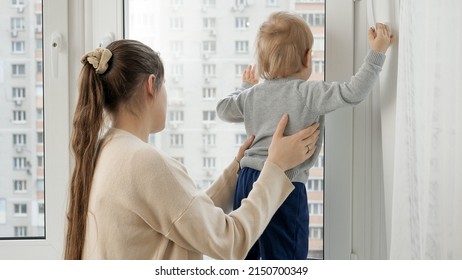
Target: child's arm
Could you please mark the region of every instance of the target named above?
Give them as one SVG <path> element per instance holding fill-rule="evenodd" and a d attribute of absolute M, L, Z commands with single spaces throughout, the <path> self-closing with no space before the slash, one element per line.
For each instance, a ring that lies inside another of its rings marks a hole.
<path fill-rule="evenodd" d="M 220 119 L 225 121 L 232 122 L 244 122 L 243 107 L 243 101 L 245 98 L 241 93 L 242 90 L 249 88 L 258 83 L 258 79 L 256 79 L 255 70 L 254 65 L 249 65 L 244 71 L 242 77 L 242 82 L 241 89 L 227 96 L 219 101 L 216 108 L 217 114 Z"/>
<path fill-rule="evenodd" d="M 387 26 L 383 24 L 377 23 L 376 27 L 368 30 L 369 43 L 371 49 L 365 58 L 363 63 L 357 73 L 353 76 L 349 82 L 307 82 L 299 84 L 299 90 L 306 100 L 306 105 L 311 110 L 321 115 L 328 113 L 339 108 L 358 104 L 367 97 L 372 90 L 378 78 L 385 60 L 385 53 L 390 45 L 394 42 L 394 37 Z"/>

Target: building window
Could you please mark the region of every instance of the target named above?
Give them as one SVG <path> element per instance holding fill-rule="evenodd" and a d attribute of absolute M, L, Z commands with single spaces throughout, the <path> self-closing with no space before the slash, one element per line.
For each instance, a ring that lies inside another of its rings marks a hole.
<path fill-rule="evenodd" d="M 236 29 L 248 29 L 249 27 L 249 18 L 247 17 L 236 17 L 235 20 L 235 25 Z"/>
<path fill-rule="evenodd" d="M 170 28 L 173 30 L 182 30 L 183 28 L 183 23 L 184 19 L 180 17 L 176 17 L 178 18 L 172 18 L 170 22 Z"/>
<path fill-rule="evenodd" d="M 202 1 L 204 6 L 215 6 L 216 4 L 216 0 L 204 0 Z"/>
<path fill-rule="evenodd" d="M 25 52 L 25 41 L 13 41 L 12 44 L 12 53 L 15 54 L 24 54 Z"/>
<path fill-rule="evenodd" d="M 27 226 L 15 226 L 14 229 L 14 236 L 17 237 L 26 237 L 27 235 Z"/>
<path fill-rule="evenodd" d="M 203 53 L 215 53 L 216 51 L 216 41 L 203 41 L 202 45 L 202 49 Z"/>
<path fill-rule="evenodd" d="M 36 39 L 35 42 L 35 48 L 38 50 L 42 50 L 43 48 L 43 40 L 41 39 Z"/>
<path fill-rule="evenodd" d="M 216 18 L 212 17 L 210 18 L 203 18 L 203 27 L 205 30 L 209 30 L 217 28 L 216 27 Z"/>
<path fill-rule="evenodd" d="M 43 192 L 44 190 L 44 180 L 42 177 L 41 179 L 37 179 L 36 184 L 36 190 L 39 192 Z"/>
<path fill-rule="evenodd" d="M 37 117 L 37 121 L 43 121 L 43 108 L 38 108 L 36 109 Z"/>
<path fill-rule="evenodd" d="M 319 192 L 323 191 L 323 180 L 321 179 L 309 179 L 307 183 L 307 190 L 310 192 Z"/>
<path fill-rule="evenodd" d="M 14 180 L 13 183 L 13 188 L 14 192 L 27 192 L 27 181 L 25 180 Z"/>
<path fill-rule="evenodd" d="M 313 65 L 313 72 L 316 73 L 324 73 L 324 60 L 319 60 L 315 59 L 312 61 Z"/>
<path fill-rule="evenodd" d="M 27 204 L 25 203 L 17 203 L 19 204 L 14 204 L 14 215 L 19 216 L 26 216 L 27 214 Z"/>
<path fill-rule="evenodd" d="M 212 77 L 216 76 L 216 65 L 214 64 L 204 64 L 203 67 L 203 72 L 204 76 L 208 77 Z"/>
<path fill-rule="evenodd" d="M 39 154 L 38 156 L 37 154 L 37 167 L 39 168 L 43 168 L 44 166 L 44 158 L 43 154 Z"/>
<path fill-rule="evenodd" d="M 29 162 L 28 162 L 26 157 L 14 157 L 13 160 L 13 168 L 17 170 L 20 169 L 27 169 L 25 168 L 29 167 Z"/>
<path fill-rule="evenodd" d="M 13 87 L 12 90 L 12 98 L 15 99 L 25 99 L 26 95 L 26 89 L 23 87 Z"/>
<path fill-rule="evenodd" d="M 26 139 L 27 140 L 26 134 L 13 134 L 13 145 L 16 146 L 21 146 L 26 144 L 27 143 Z"/>
<path fill-rule="evenodd" d="M 23 30 L 25 29 L 24 22 L 24 18 L 20 17 L 16 17 L 18 18 L 11 18 L 11 30 Z"/>
<path fill-rule="evenodd" d="M 318 239 L 322 240 L 323 238 L 323 228 L 320 226 L 315 226 L 311 227 L 310 225 L 309 230 L 309 238 L 312 239 Z"/>
<path fill-rule="evenodd" d="M 216 112 L 214 111 L 203 111 L 203 121 L 206 122 L 215 122 L 216 118 Z"/>
<path fill-rule="evenodd" d="M 217 92 L 215 87 L 204 87 L 202 90 L 202 96 L 204 100 L 215 100 L 216 98 L 216 94 Z"/>
<path fill-rule="evenodd" d="M 37 144 L 43 144 L 43 131 L 39 131 L 38 133 L 37 131 Z"/>
<path fill-rule="evenodd" d="M 216 144 L 216 135 L 214 134 L 204 134 L 203 137 L 203 142 L 204 146 L 208 147 L 217 145 Z"/>
<path fill-rule="evenodd" d="M 170 146 L 173 147 L 183 147 L 184 143 L 184 138 L 183 134 L 171 134 L 170 137 Z"/>
<path fill-rule="evenodd" d="M 324 12 L 315 12 L 313 13 L 302 13 L 301 15 L 310 27 L 318 26 L 324 26 L 325 24 L 325 17 Z"/>
<path fill-rule="evenodd" d="M 309 211 L 310 215 L 323 215 L 323 203 L 321 202 L 310 202 L 309 205 Z"/>
<path fill-rule="evenodd" d="M 181 41 L 171 41 L 170 44 L 170 48 L 172 53 L 174 57 L 178 58 L 183 52 L 183 42 Z"/>
<path fill-rule="evenodd" d="M 12 67 L 12 75 L 15 76 L 24 76 L 26 74 L 25 71 L 25 64 L 13 64 Z"/>
<path fill-rule="evenodd" d="M 45 206 L 43 202 L 39 202 L 37 206 L 38 206 L 38 214 L 45 214 Z"/>
<path fill-rule="evenodd" d="M 6 224 L 6 199 L 0 198 L 0 224 Z"/>
<path fill-rule="evenodd" d="M 247 4 L 247 0 L 235 0 L 235 6 L 246 6 Z"/>
<path fill-rule="evenodd" d="M 235 137 L 235 145 L 237 146 L 241 146 L 247 139 L 247 135 L 245 134 L 236 134 Z"/>
<path fill-rule="evenodd" d="M 235 44 L 235 49 L 236 53 L 241 54 L 248 54 L 249 50 L 249 42 L 247 41 L 236 41 Z"/>
<path fill-rule="evenodd" d="M 12 5 L 12 6 L 19 7 L 17 6 L 21 7 L 24 6 L 24 0 L 13 0 L 11 1 Z"/>
<path fill-rule="evenodd" d="M 43 72 L 43 65 L 42 61 L 37 61 L 36 64 L 36 70 L 37 72 L 35 73 L 40 74 Z"/>
<path fill-rule="evenodd" d="M 266 4 L 267 6 L 271 6 L 272 7 L 277 6 L 279 5 L 279 1 L 277 0 L 266 0 Z"/>
<path fill-rule="evenodd" d="M 176 111 L 170 111 L 169 114 L 169 120 L 172 122 L 180 122 L 180 123 L 184 121 L 184 113 L 183 111 L 179 111 L 175 110 Z"/>
<path fill-rule="evenodd" d="M 318 168 L 323 168 L 324 164 L 323 163 L 323 155 L 319 155 L 313 167 Z"/>
<path fill-rule="evenodd" d="M 316 51 L 324 51 L 324 44 L 325 40 L 324 37 L 319 36 L 315 36 L 314 39 L 313 50 Z"/>
<path fill-rule="evenodd" d="M 25 123 L 26 121 L 26 111 L 20 111 L 14 110 L 13 113 L 13 122 L 16 123 Z"/>
<path fill-rule="evenodd" d="M 216 158 L 214 157 L 204 157 L 203 160 L 203 168 L 206 169 L 215 169 L 216 167 Z"/>

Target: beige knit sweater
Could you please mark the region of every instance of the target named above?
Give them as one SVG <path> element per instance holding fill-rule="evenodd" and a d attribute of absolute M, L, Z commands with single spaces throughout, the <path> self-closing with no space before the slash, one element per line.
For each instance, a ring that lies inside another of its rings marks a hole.
<path fill-rule="evenodd" d="M 282 170 L 270 162 L 266 163 L 258 180 L 255 184 L 254 189 L 239 209 L 228 214 L 232 206 L 232 199 L 237 177 L 238 165 L 236 160 L 226 168 L 223 173 L 206 192 L 198 191 L 185 169 L 180 163 L 126 131 L 111 128 L 106 137 L 97 163 L 90 198 L 83 259 L 202 259 L 204 254 L 216 259 L 243 259 L 250 248 L 261 234 L 274 213 L 294 188 Z"/>

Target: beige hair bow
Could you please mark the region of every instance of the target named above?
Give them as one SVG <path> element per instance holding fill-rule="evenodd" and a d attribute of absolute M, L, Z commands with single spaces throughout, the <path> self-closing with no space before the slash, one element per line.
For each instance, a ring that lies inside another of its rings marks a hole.
<path fill-rule="evenodd" d="M 104 74 L 108 67 L 108 63 L 112 56 L 112 55 L 111 51 L 105 48 L 97 48 L 93 51 L 91 51 L 87 53 L 80 59 L 81 63 L 85 64 L 87 60 L 95 69 L 96 74 Z"/>

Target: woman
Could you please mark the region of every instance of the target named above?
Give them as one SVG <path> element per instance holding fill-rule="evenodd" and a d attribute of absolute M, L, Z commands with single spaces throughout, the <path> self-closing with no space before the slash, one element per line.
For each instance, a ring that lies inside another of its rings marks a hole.
<path fill-rule="evenodd" d="M 65 254 L 65 259 L 202 259 L 204 254 L 217 259 L 242 259 L 260 235 L 279 206 L 294 188 L 284 172 L 309 158 L 315 149 L 308 150 L 307 146 L 314 147 L 319 135 L 316 125 L 284 138 L 283 132 L 288 120 L 287 115 L 283 116 L 274 135 L 267 162 L 249 197 L 238 210 L 226 214 L 232 207 L 232 200 L 241 158 L 253 139 L 248 139 L 241 147 L 235 159 L 206 192 L 199 192 L 181 164 L 147 143 L 149 134 L 164 130 L 166 110 L 166 92 L 164 84 L 164 68 L 159 56 L 148 46 L 133 40 L 120 40 L 112 43 L 106 48 L 99 48 L 82 56 L 83 66 L 80 77 L 79 97 L 73 121 L 72 144 L 76 162 L 70 185 L 70 198 L 68 212 L 68 225 Z M 103 133 L 106 113 L 110 118 L 111 125 L 107 132 Z"/>

